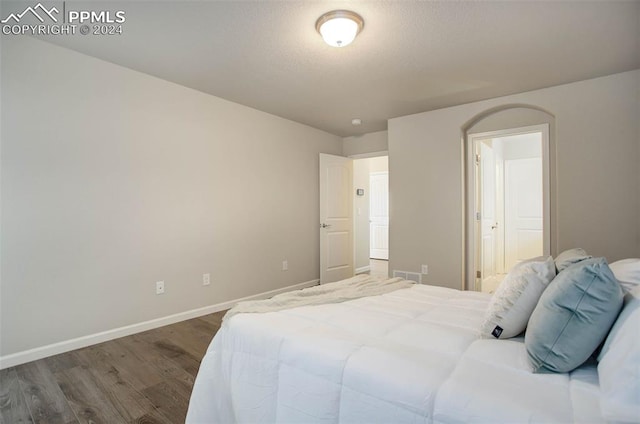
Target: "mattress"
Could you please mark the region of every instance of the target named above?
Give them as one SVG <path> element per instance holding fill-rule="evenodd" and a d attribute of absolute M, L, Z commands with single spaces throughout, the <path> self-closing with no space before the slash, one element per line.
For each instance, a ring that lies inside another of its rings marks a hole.
<path fill-rule="evenodd" d="M 599 408 L 599 389 L 595 364 L 587 364 L 569 374 L 533 374 L 529 368 L 522 339 L 498 340 L 480 339 L 479 330 L 490 296 L 485 294 L 415 284 L 410 288 L 342 303 L 303 307 L 260 314 L 240 314 L 231 318 L 216 334 L 203 360 L 193 390 L 186 422 L 193 424 L 216 423 L 436 423 L 603 422 Z"/>

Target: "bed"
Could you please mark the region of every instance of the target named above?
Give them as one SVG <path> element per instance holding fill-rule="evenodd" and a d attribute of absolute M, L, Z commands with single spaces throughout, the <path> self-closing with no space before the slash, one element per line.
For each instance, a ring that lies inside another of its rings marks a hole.
<path fill-rule="evenodd" d="M 601 409 L 601 392 L 597 360 L 592 358 L 573 371 L 562 373 L 533 373 L 522 336 L 504 339 L 482 337 L 481 326 L 492 297 L 488 294 L 415 284 L 386 293 L 334 303 L 302 306 L 262 313 L 238 313 L 228 318 L 214 338 L 201 364 L 190 402 L 187 423 L 417 423 L 556 423 L 560 422 L 595 423 L 607 422 Z M 640 395 L 631 394 L 631 422 L 636 412 L 634 403 Z M 631 384 L 637 384 L 637 366 Z"/>

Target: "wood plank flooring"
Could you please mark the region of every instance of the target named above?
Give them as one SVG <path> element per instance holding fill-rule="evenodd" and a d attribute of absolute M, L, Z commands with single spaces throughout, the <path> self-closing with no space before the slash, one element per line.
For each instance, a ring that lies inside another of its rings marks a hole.
<path fill-rule="evenodd" d="M 176 424 L 184 422 L 192 387 L 202 358 L 226 311 L 209 315 L 47 358 L 0 371 L 0 424 L 45 423 L 57 424 L 84 423 L 99 424 L 103 423 Z"/>

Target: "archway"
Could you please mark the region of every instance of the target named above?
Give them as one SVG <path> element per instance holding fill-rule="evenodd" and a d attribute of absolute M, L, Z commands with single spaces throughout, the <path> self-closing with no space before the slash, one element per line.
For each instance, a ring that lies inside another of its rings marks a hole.
<path fill-rule="evenodd" d="M 462 127 L 462 133 L 465 167 L 465 196 L 464 200 L 465 232 L 464 252 L 465 262 L 465 285 L 468 290 L 478 290 L 491 291 L 499 282 L 502 275 L 516 262 L 530 256 L 555 253 L 553 230 L 555 223 L 555 119 L 552 114 L 534 106 L 524 105 L 506 105 L 479 113 Z M 527 219 L 518 218 L 513 212 L 521 209 L 528 206 Z M 514 206 L 513 197 L 521 200 L 520 206 Z M 514 153 L 516 146 L 521 146 L 518 153 Z M 510 193 L 521 193 L 510 197 Z"/>

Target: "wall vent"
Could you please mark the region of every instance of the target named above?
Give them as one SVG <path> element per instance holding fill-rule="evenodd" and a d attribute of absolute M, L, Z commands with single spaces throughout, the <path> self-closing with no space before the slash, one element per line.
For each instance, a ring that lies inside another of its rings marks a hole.
<path fill-rule="evenodd" d="M 399 277 L 408 280 L 414 281 L 418 283 L 422 283 L 421 282 L 422 275 L 419 273 L 404 271 L 394 270 L 393 273 L 393 277 Z"/>
<path fill-rule="evenodd" d="M 399 277 L 405 279 L 406 279 L 407 275 L 407 273 L 402 271 L 394 270 L 393 273 L 393 277 Z"/>

